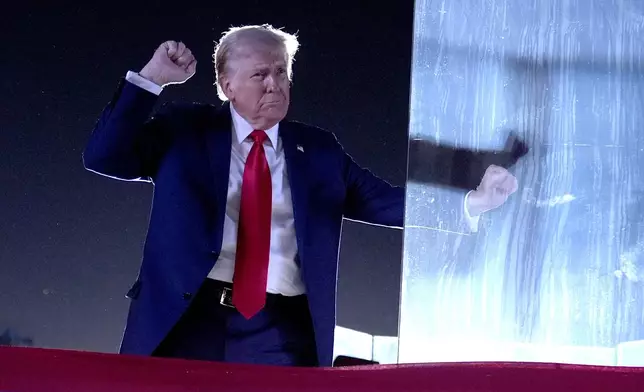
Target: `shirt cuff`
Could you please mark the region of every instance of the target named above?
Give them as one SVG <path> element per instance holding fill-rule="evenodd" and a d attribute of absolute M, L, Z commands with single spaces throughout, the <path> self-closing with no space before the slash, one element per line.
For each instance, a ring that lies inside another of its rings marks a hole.
<path fill-rule="evenodd" d="M 126 80 L 131 83 L 145 90 L 158 96 L 163 90 L 163 88 L 155 83 L 144 78 L 137 73 L 130 71 L 128 71 L 126 75 Z"/>
<path fill-rule="evenodd" d="M 468 210 L 467 205 L 467 201 L 472 191 L 471 191 L 466 194 L 466 195 L 464 199 L 464 206 L 463 206 L 465 221 L 467 225 L 471 232 L 476 233 L 474 232 L 478 232 L 478 228 L 480 219 L 480 215 L 478 216 L 471 216 Z"/>

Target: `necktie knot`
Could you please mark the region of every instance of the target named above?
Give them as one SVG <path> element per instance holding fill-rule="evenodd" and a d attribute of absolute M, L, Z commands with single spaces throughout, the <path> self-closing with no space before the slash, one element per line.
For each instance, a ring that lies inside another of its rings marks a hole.
<path fill-rule="evenodd" d="M 265 131 L 261 130 L 254 130 L 250 135 L 251 139 L 256 143 L 263 144 L 263 143 L 267 138 L 268 137 Z"/>

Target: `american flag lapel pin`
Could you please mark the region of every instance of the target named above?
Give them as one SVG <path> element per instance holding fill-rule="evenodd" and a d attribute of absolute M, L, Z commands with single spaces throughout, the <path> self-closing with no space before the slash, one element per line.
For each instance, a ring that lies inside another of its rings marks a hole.
<path fill-rule="evenodd" d="M 304 149 L 302 145 L 297 145 L 297 150 L 301 152 L 304 152 Z"/>

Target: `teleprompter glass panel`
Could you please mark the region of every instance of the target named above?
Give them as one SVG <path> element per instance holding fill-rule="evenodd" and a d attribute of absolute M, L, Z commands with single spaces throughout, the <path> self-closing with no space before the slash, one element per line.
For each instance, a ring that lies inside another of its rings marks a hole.
<path fill-rule="evenodd" d="M 492 0 L 484 1 L 462 0 L 442 1 L 416 0 L 410 116 L 410 141 L 398 362 L 493 361 L 536 361 L 588 364 L 644 366 L 644 2 L 637 0 L 540 0 L 530 1 Z M 477 225 L 469 225 L 465 212 L 465 194 L 476 187 L 490 163 L 506 167 L 518 178 L 519 189 L 501 208 L 485 213 Z M 519 160 L 514 145 L 527 145 L 528 153 Z"/>

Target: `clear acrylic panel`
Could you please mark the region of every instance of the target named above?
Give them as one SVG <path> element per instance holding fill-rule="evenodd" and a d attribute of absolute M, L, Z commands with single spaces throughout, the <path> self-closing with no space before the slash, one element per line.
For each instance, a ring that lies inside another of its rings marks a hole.
<path fill-rule="evenodd" d="M 508 361 L 644 366 L 644 106 L 644 2 L 640 0 L 456 0 L 444 1 L 416 0 L 410 116 L 410 145 L 398 357 L 399 362 Z M 503 207 L 483 215 L 475 234 L 463 222 L 463 203 L 467 188 L 475 187 L 488 163 L 507 164 L 519 180 L 519 189 Z M 515 165 L 504 156 L 509 135 L 515 135 L 529 146 L 529 153 Z"/>

